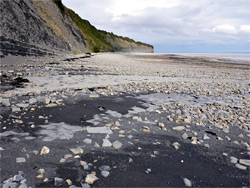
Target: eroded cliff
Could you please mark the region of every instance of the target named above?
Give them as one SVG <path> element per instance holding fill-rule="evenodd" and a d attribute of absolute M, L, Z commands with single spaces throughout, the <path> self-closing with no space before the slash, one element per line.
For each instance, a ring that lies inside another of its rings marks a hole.
<path fill-rule="evenodd" d="M 121 37 L 105 31 L 98 30 L 87 21 L 81 18 L 72 10 L 64 6 L 60 0 L 46 0 L 42 1 L 30 0 L 19 0 L 9 1 L 0 1 L 1 30 L 0 37 L 1 49 L 2 55 L 12 54 L 17 55 L 39 55 L 67 53 L 73 52 L 74 53 L 80 53 L 88 51 L 101 52 L 112 52 L 116 51 L 131 52 L 153 52 L 153 46 L 143 43 L 135 41 L 126 37 Z"/>

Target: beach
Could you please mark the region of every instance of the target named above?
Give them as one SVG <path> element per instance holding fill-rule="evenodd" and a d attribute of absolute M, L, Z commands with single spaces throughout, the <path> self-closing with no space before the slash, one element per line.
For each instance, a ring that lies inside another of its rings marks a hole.
<path fill-rule="evenodd" d="M 1 68 L 0 120 L 1 124 L 0 143 L 1 161 L 1 186 L 25 185 L 31 187 L 157 187 L 249 187 L 250 151 L 250 106 L 250 82 L 249 77 L 250 65 L 249 61 L 219 57 L 193 56 L 174 54 L 163 54 L 97 53 L 99 54 L 68 55 L 41 57 L 6 57 L 2 59 Z"/>

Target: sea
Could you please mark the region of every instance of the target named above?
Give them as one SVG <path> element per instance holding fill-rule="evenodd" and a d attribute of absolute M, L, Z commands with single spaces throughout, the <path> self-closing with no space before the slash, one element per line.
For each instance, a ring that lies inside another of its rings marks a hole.
<path fill-rule="evenodd" d="M 191 56 L 195 57 L 196 56 L 200 56 L 213 57 L 229 59 L 236 60 L 241 60 L 250 61 L 250 53 L 174 53 L 180 55 Z"/>

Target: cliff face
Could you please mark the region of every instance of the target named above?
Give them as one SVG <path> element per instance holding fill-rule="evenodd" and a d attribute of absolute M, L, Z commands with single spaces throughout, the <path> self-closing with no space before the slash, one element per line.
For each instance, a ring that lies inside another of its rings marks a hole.
<path fill-rule="evenodd" d="M 101 52 L 118 51 L 153 52 L 153 47 L 144 43 L 136 42 L 131 39 L 122 37 L 103 31 L 98 30 L 87 21 L 82 19 L 73 11 L 65 7 L 60 0 L 46 0 L 42 1 L 32 0 L 16 0 L 12 1 L 4 0 L 0 2 L 0 10 L 1 28 L 0 39 L 1 45 L 0 47 L 3 55 L 11 54 L 22 55 L 40 55 L 70 52 L 79 53 L 87 51 Z"/>

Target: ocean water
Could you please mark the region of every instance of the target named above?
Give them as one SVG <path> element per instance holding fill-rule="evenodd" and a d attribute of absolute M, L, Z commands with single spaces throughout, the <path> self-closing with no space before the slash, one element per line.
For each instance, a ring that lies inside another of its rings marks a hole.
<path fill-rule="evenodd" d="M 237 60 L 235 61 L 240 60 L 245 61 L 247 62 L 248 60 L 250 64 L 250 53 L 234 53 L 236 54 L 232 53 L 174 53 L 177 55 L 194 56 L 192 57 L 202 56 L 209 57 L 224 58 L 226 59 Z"/>

